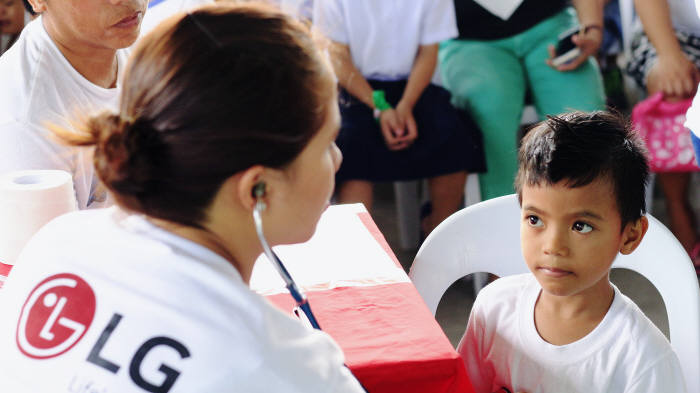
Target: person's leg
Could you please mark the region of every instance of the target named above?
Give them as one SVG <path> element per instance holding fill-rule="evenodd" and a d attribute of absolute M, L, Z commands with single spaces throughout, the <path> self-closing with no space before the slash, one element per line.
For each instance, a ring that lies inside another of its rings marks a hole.
<path fill-rule="evenodd" d="M 670 229 L 689 254 L 690 255 L 698 240 L 695 228 L 694 215 L 692 208 L 689 201 L 689 195 L 690 173 L 657 173 L 656 179 L 665 196 L 665 204 L 670 224 Z M 651 66 L 646 78 L 647 86 L 647 93 L 651 96 L 662 90 L 657 80 L 660 76 L 655 71 L 655 67 Z"/>
<path fill-rule="evenodd" d="M 423 232 L 426 236 L 439 224 L 452 214 L 456 212 L 462 205 L 467 172 L 460 172 L 437 176 L 432 178 L 428 179 L 429 190 L 432 207 L 432 213 L 421 223 Z"/>
<path fill-rule="evenodd" d="M 693 220 L 693 214 L 692 209 L 688 200 L 688 191 L 690 180 L 690 173 L 658 173 L 656 178 L 665 195 L 667 212 L 670 222 L 671 230 L 689 254 L 690 254 L 698 240 Z"/>
<path fill-rule="evenodd" d="M 696 230 L 695 216 L 689 200 L 690 173 L 657 173 L 656 178 L 665 196 L 665 204 L 670 223 L 670 229 L 692 258 L 698 255 L 693 255 L 693 251 L 699 240 Z M 637 60 L 642 71 L 647 73 L 638 75 L 638 80 L 650 96 L 662 91 L 661 79 L 663 79 L 662 71 L 658 65 L 658 54 L 653 46 L 643 52 L 645 57 Z M 696 64 L 700 63 L 696 54 L 698 49 L 692 45 L 687 36 L 677 35 L 682 49 Z M 646 36 L 639 37 L 640 45 L 650 45 Z M 674 101 L 678 98 L 664 98 L 670 101 Z"/>
<path fill-rule="evenodd" d="M 479 176 L 482 199 L 488 199 L 512 193 L 514 177 L 517 167 L 517 143 L 516 138 L 523 106 L 525 90 L 524 74 L 520 62 L 508 48 L 511 39 L 492 41 L 464 41 L 454 40 L 442 44 L 439 52 L 441 73 L 444 85 L 451 92 L 453 105 L 470 113 L 482 131 L 487 171 Z"/>
<path fill-rule="evenodd" d="M 578 23 L 573 10 L 567 9 L 541 23 L 524 33 L 521 47 L 519 49 L 523 51 L 527 77 L 537 111 L 541 118 L 547 115 L 554 115 L 575 110 L 586 111 L 601 110 L 605 109 L 605 98 L 601 75 L 596 62 L 591 58 L 575 70 L 566 72 L 557 71 L 545 63 L 549 56 L 548 45 L 556 43 L 558 34 Z"/>
<path fill-rule="evenodd" d="M 371 182 L 363 180 L 346 180 L 337 186 L 338 187 L 337 196 L 339 203 L 363 203 L 368 211 L 371 211 L 373 200 L 373 186 Z"/>

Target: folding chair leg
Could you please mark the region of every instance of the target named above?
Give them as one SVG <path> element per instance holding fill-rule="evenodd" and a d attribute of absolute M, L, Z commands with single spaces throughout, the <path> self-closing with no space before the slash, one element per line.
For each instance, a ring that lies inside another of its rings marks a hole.
<path fill-rule="evenodd" d="M 400 246 L 404 249 L 408 249 L 417 248 L 419 241 L 419 228 L 420 224 L 419 213 L 420 206 L 419 193 L 419 181 L 410 181 L 406 182 L 394 182 L 394 188 L 397 210 L 399 230 Z"/>
<path fill-rule="evenodd" d="M 480 184 L 479 186 L 478 174 L 474 173 L 467 176 L 467 180 L 465 185 L 464 200 L 465 207 L 472 205 L 481 201 Z"/>

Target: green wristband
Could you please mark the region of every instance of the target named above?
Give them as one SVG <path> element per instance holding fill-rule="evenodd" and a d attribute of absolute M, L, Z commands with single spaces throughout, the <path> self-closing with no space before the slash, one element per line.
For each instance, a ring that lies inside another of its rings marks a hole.
<path fill-rule="evenodd" d="M 372 94 L 373 101 L 374 107 L 375 105 L 374 116 L 377 120 L 381 112 L 388 109 L 392 109 L 392 106 L 386 101 L 385 94 L 384 90 L 374 90 Z"/>

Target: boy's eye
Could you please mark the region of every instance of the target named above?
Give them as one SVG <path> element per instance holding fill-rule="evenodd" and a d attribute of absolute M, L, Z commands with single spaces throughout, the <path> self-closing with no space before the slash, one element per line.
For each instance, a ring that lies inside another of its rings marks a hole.
<path fill-rule="evenodd" d="M 588 233 L 592 231 L 593 227 L 590 225 L 586 223 L 578 221 L 573 224 L 572 229 L 575 231 L 582 233 Z"/>
<path fill-rule="evenodd" d="M 541 227 L 543 224 L 539 217 L 532 215 L 527 216 L 527 218 L 528 224 L 534 227 Z"/>

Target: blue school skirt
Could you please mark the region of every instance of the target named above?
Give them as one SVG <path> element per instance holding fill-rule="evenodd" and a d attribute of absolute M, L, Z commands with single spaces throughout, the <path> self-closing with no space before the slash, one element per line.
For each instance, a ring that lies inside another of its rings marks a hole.
<path fill-rule="evenodd" d="M 431 83 L 424 91 L 414 107 L 413 114 L 418 128 L 418 137 L 410 147 L 399 151 L 391 151 L 387 148 L 379 126 L 370 108 L 345 91 L 341 91 L 339 101 L 341 116 L 341 129 L 336 142 L 343 155 L 343 160 L 335 180 L 340 183 L 345 180 L 364 180 L 374 182 L 409 180 L 428 178 L 463 171 L 474 173 L 484 172 L 486 168 L 481 133 L 477 125 L 467 113 L 452 106 L 450 102 L 450 92 Z M 394 107 L 398 104 L 406 85 L 406 81 L 379 81 L 369 80 L 373 90 L 384 90 L 388 102 Z"/>

